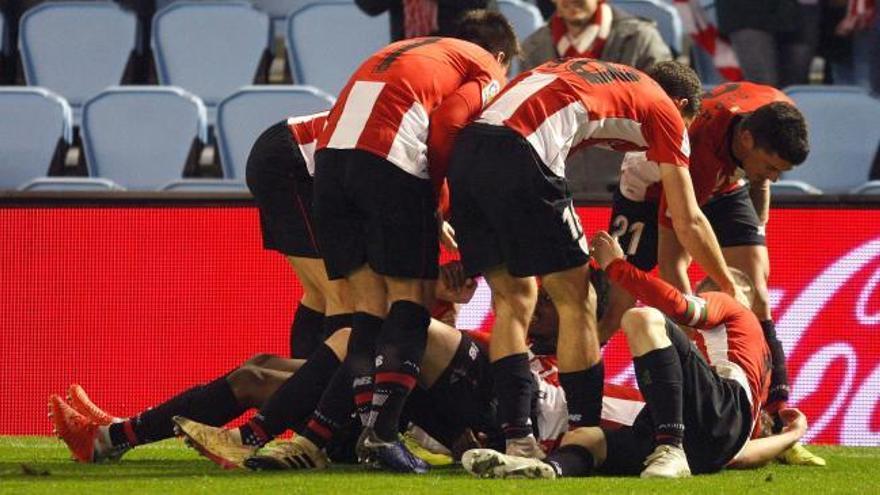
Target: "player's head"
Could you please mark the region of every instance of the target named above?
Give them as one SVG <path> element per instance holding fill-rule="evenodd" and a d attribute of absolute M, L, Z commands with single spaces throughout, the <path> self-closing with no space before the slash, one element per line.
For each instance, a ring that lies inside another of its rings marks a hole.
<path fill-rule="evenodd" d="M 735 284 L 739 289 L 744 299 L 736 299 L 744 306 L 751 309 L 757 296 L 757 291 L 753 281 L 750 277 L 740 270 L 732 267 L 728 267 L 731 273 Z M 718 292 L 720 289 L 717 283 L 712 278 L 706 277 L 696 284 L 695 291 L 698 294 L 704 292 Z"/>
<path fill-rule="evenodd" d="M 808 132 L 805 119 L 801 113 L 794 105 L 783 102 L 775 102 L 763 106 L 743 118 L 737 137 L 738 142 L 734 144 L 734 152 L 740 151 L 736 157 L 741 163 L 747 177 L 752 181 L 770 180 L 774 182 L 780 177 L 781 173 L 789 170 L 805 161 L 809 152 Z"/>
<path fill-rule="evenodd" d="M 587 24 L 593 17 L 602 0 L 552 0 L 556 8 L 556 12 L 566 23 L 579 24 Z"/>
<path fill-rule="evenodd" d="M 483 48 L 494 56 L 506 69 L 509 65 L 511 60 L 519 55 L 520 51 L 518 42 L 513 29 L 507 19 L 500 13 L 481 9 L 477 9 L 466 12 L 458 19 L 451 33 L 452 37 L 471 42 Z"/>
<path fill-rule="evenodd" d="M 693 121 L 700 109 L 703 90 L 700 79 L 694 70 L 683 64 L 673 61 L 658 62 L 645 72 L 659 84 L 676 105 L 687 125 Z"/>

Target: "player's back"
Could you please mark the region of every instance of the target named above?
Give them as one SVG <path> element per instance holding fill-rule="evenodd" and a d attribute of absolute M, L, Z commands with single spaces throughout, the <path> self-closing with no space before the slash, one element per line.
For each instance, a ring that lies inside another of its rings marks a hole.
<path fill-rule="evenodd" d="M 385 158 L 413 175 L 428 178 L 425 164 L 426 142 L 430 114 L 443 100 L 469 81 L 479 81 L 485 95 L 496 92 L 504 80 L 504 73 L 499 63 L 485 50 L 473 43 L 453 38 L 429 37 L 400 41 L 387 46 L 370 57 L 358 68 L 342 91 L 328 118 L 328 123 L 318 142 L 318 148 L 361 149 Z"/>
<path fill-rule="evenodd" d="M 684 123 L 676 107 L 660 86 L 647 75 L 629 66 L 582 58 L 571 58 L 543 64 L 513 80 L 481 115 L 480 121 L 496 125 L 504 125 L 516 131 L 530 142 L 544 162 L 556 174 L 563 176 L 564 161 L 570 151 L 580 146 L 596 145 L 620 151 L 648 150 L 648 157 L 656 161 L 687 165 L 688 150 Z"/>

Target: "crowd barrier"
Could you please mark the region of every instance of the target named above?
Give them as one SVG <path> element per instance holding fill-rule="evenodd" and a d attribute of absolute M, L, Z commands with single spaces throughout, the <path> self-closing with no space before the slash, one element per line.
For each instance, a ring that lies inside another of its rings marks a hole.
<path fill-rule="evenodd" d="M 181 390 L 225 373 L 255 353 L 285 354 L 290 325 L 301 288 L 281 255 L 262 250 L 256 209 L 243 197 L 220 199 L 169 199 L 158 196 L 133 199 L 58 199 L 37 197 L 0 198 L 0 353 L 4 367 L 0 379 L 0 434 L 49 434 L 45 400 L 50 393 L 62 393 L 70 382 L 81 383 L 97 402 L 118 416 L 131 415 Z M 775 204 L 767 230 L 771 261 L 770 296 L 778 332 L 788 357 L 792 402 L 810 417 L 809 440 L 815 443 L 880 446 L 880 204 L 826 204 Z M 604 349 L 607 379 L 620 383 L 635 383 L 625 344 L 619 335 Z M 461 309 L 457 326 L 468 330 L 491 324 L 489 291 L 482 282 L 472 302 Z M 607 226 L 610 210 L 605 204 L 589 204 L 577 207 L 587 233 Z"/>

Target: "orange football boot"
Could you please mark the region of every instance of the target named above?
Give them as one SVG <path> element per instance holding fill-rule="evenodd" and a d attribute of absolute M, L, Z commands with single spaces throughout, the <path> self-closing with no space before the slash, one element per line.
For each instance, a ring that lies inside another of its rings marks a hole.
<path fill-rule="evenodd" d="M 53 394 L 49 398 L 48 402 L 54 433 L 65 442 L 76 460 L 82 463 L 94 463 L 95 441 L 99 433 L 99 425 L 90 421 L 67 404 L 60 396 Z"/>
<path fill-rule="evenodd" d="M 84 416 L 92 422 L 102 426 L 108 426 L 113 423 L 124 421 L 105 412 L 91 401 L 82 386 L 78 384 L 71 384 L 68 390 L 67 398 L 70 406 L 80 414 Z"/>

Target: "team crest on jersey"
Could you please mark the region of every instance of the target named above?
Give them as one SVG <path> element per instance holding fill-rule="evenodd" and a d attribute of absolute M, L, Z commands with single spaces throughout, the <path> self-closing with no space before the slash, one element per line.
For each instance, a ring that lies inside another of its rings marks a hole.
<path fill-rule="evenodd" d="M 499 82 L 493 79 L 490 83 L 483 88 L 482 95 L 482 101 L 484 107 L 498 94 L 500 90 L 500 86 Z"/>
<path fill-rule="evenodd" d="M 687 128 L 685 128 L 683 132 L 682 140 L 680 149 L 684 155 L 690 157 L 691 149 L 689 141 L 689 137 Z"/>

